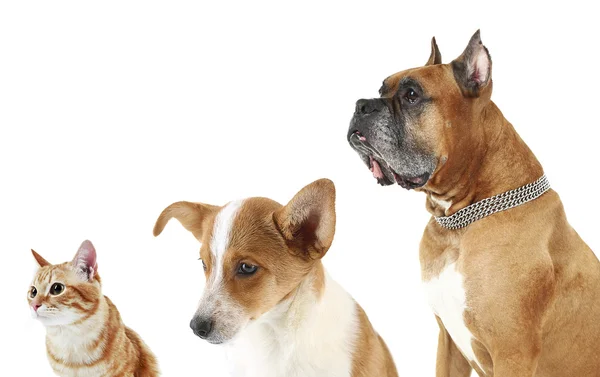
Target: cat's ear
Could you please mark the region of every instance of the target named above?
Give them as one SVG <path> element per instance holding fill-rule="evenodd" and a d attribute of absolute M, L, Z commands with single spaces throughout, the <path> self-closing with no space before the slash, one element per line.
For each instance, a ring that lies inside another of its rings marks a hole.
<path fill-rule="evenodd" d="M 85 240 L 81 245 L 71 263 L 77 274 L 81 279 L 89 281 L 93 280 L 98 268 L 96 260 L 96 251 L 93 245 L 89 240 Z"/>
<path fill-rule="evenodd" d="M 168 222 L 171 218 L 175 218 L 189 231 L 201 242 L 204 232 L 206 231 L 207 225 L 205 220 L 218 211 L 220 207 L 207 204 L 181 201 L 172 204 L 165 208 L 159 216 L 155 224 L 153 232 L 155 237 L 161 233 Z"/>
<path fill-rule="evenodd" d="M 40 268 L 43 267 L 50 265 L 52 265 L 51 264 L 35 251 L 32 248 L 31 250 L 32 254 L 37 264 Z"/>

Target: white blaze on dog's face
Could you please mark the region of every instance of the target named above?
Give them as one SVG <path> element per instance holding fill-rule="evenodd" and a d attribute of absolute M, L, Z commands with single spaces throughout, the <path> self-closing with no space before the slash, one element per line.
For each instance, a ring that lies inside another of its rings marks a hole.
<path fill-rule="evenodd" d="M 231 340 L 250 322 L 256 320 L 290 295 L 314 265 L 328 250 L 332 242 L 335 228 L 335 189 L 333 183 L 326 179 L 321 179 L 305 187 L 285 206 L 266 198 L 252 198 L 232 202 L 222 207 L 190 202 L 177 202 L 166 208 L 158 218 L 154 231 L 155 235 L 159 235 L 170 218 L 176 218 L 202 243 L 200 254 L 205 270 L 206 286 L 198 308 L 190 325 L 198 336 L 212 343 L 222 343 Z"/>

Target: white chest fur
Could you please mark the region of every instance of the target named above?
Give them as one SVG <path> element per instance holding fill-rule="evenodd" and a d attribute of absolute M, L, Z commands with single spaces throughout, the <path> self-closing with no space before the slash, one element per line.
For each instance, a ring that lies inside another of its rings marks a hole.
<path fill-rule="evenodd" d="M 471 343 L 473 336 L 465 324 L 464 319 L 464 313 L 467 308 L 466 303 L 466 293 L 464 287 L 464 278 L 456 269 L 455 263 L 451 263 L 445 267 L 439 275 L 424 283 L 424 289 L 428 300 L 434 312 L 442 321 L 446 329 L 457 346 L 466 358 L 479 364 L 475 356 Z"/>
<path fill-rule="evenodd" d="M 270 312 L 265 314 L 255 323 L 249 325 L 228 348 L 228 355 L 232 366 L 231 375 L 237 377 L 323 377 L 350 377 L 352 368 L 352 358 L 358 325 L 355 301 L 341 287 L 326 275 L 326 286 L 322 297 L 318 300 L 308 283 L 300 288 L 295 297 L 286 302 L 280 304 Z"/>
<path fill-rule="evenodd" d="M 106 300 L 102 299 L 98 309 L 93 315 L 82 323 L 77 325 L 55 326 L 47 327 L 47 345 L 54 358 L 58 358 L 61 362 L 57 363 L 51 358 L 49 358 L 50 363 L 56 374 L 66 377 L 86 377 L 103 376 L 108 373 L 109 366 L 108 362 L 97 362 L 101 359 L 103 352 L 103 347 L 96 347 L 88 350 L 89 345 L 97 342 L 105 328 L 106 317 L 108 316 L 108 306 Z M 68 366 L 71 364 L 88 364 L 89 366 L 84 368 Z"/>

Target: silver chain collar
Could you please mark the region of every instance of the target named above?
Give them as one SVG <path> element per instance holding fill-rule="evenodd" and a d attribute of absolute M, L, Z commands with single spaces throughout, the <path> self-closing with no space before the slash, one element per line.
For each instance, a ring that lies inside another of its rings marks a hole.
<path fill-rule="evenodd" d="M 434 218 L 440 226 L 449 229 L 456 229 L 463 228 L 476 221 L 498 212 L 513 208 L 536 199 L 550 189 L 550 184 L 545 174 L 536 181 L 523 186 L 482 200 L 472 204 L 458 211 L 451 216 L 439 217 Z"/>

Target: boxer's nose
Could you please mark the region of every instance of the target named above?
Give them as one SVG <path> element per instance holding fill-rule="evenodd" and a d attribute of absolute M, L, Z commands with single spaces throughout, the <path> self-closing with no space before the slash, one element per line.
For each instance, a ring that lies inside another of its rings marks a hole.
<path fill-rule="evenodd" d="M 382 101 L 378 99 L 361 99 L 356 102 L 355 115 L 368 115 L 381 110 L 384 105 Z"/>

